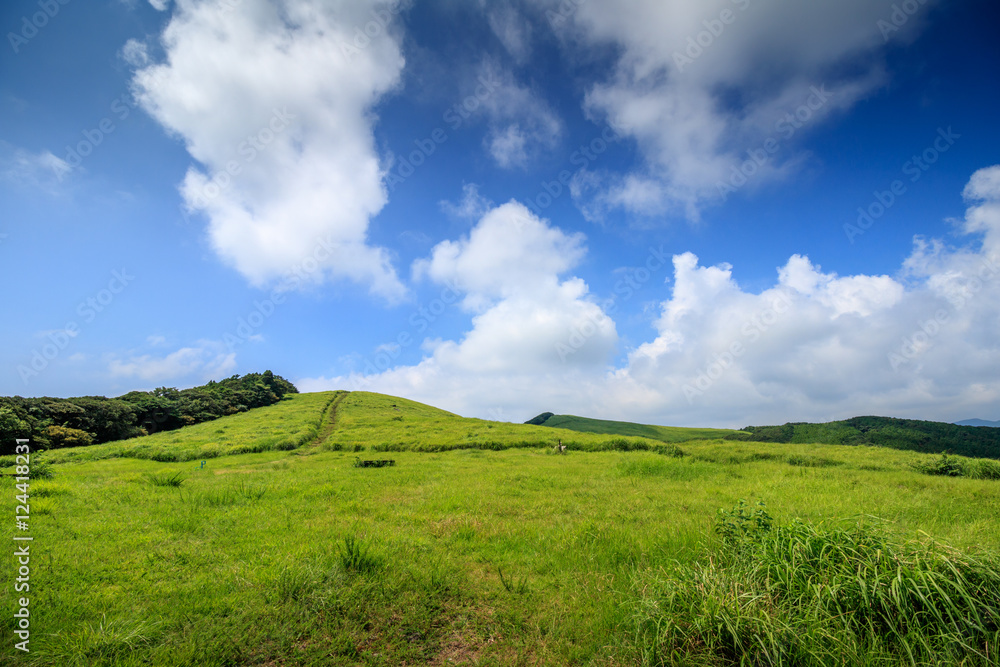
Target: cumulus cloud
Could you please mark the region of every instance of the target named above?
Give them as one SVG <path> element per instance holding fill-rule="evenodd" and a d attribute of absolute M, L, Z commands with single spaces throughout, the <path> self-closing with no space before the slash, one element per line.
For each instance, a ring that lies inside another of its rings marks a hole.
<path fill-rule="evenodd" d="M 416 278 L 428 277 L 438 283 L 455 282 L 466 294 L 465 303 L 472 310 L 479 310 L 498 299 L 509 298 L 556 285 L 559 275 L 574 267 L 584 257 L 583 234 L 568 234 L 538 218 L 519 203 L 511 202 L 488 212 L 465 238 L 455 241 L 444 241 L 434 248 L 430 258 L 415 261 L 413 272 Z"/>
<path fill-rule="evenodd" d="M 553 148 L 558 142 L 563 132 L 562 122 L 538 93 L 517 81 L 513 74 L 489 58 L 481 65 L 475 86 L 487 85 L 487 94 L 479 97 L 488 120 L 488 133 L 483 143 L 498 165 L 504 168 L 515 168 L 524 167 L 542 151 Z"/>
<path fill-rule="evenodd" d="M 479 193 L 479 187 L 475 184 L 464 184 L 463 189 L 463 197 L 457 204 L 447 201 L 441 201 L 440 205 L 443 211 L 457 218 L 475 220 L 480 218 L 488 211 L 493 208 L 493 202 Z"/>
<path fill-rule="evenodd" d="M 767 3 L 748 0 L 714 0 L 663 3 L 659 0 L 626 0 L 614 3 L 583 2 L 562 24 L 562 32 L 588 49 L 596 45 L 611 45 L 621 52 L 611 76 L 587 90 L 585 105 L 588 112 L 636 141 L 646 165 L 633 174 L 610 176 L 586 204 L 591 214 L 619 206 L 641 214 L 674 210 L 696 220 L 705 204 L 788 175 L 802 158 L 794 146 L 795 136 L 822 122 L 828 116 L 849 107 L 886 80 L 879 56 L 887 42 L 913 38 L 925 23 L 933 0 L 927 2 L 898 29 L 887 32 L 878 23 L 892 17 L 895 0 L 847 0 L 835 3 Z M 759 153 L 769 139 L 774 150 Z M 767 159 L 754 161 L 752 151 Z"/>
<path fill-rule="evenodd" d="M 463 286 L 463 306 L 473 314 L 471 330 L 460 340 L 430 342 L 428 356 L 417 365 L 396 367 L 374 375 L 307 379 L 300 385 L 312 389 L 338 387 L 383 391 L 421 400 L 467 415 L 522 420 L 546 410 L 662 424 L 740 426 L 802 420 L 823 421 L 867 414 L 954 420 L 995 411 L 1000 394 L 1000 202 L 1000 165 L 975 172 L 964 192 L 970 207 L 956 225 L 969 243 L 958 247 L 918 237 L 896 275 L 839 275 L 814 264 L 806 255 L 794 255 L 777 270 L 774 285 L 755 293 L 742 288 L 731 265 L 703 266 L 692 252 L 673 256 L 673 280 L 663 295 L 650 339 L 630 350 L 624 363 L 609 369 L 618 341 L 612 309 L 598 305 L 578 278 L 560 279 L 584 258 L 582 238 L 571 236 L 530 215 L 520 204 L 510 203 L 488 212 L 466 238 L 437 245 L 430 257 L 418 262 L 414 272 L 438 282 L 453 280 Z"/>
<path fill-rule="evenodd" d="M 183 143 L 196 162 L 185 175 L 181 190 L 186 206 L 207 216 L 210 242 L 220 257 L 258 286 L 287 275 L 308 261 L 318 261 L 321 269 L 298 274 L 317 282 L 327 278 L 347 278 L 369 286 L 371 291 L 393 301 L 405 293 L 386 250 L 366 244 L 368 222 L 387 203 L 383 174 L 372 135 L 374 103 L 397 86 L 404 63 L 393 19 L 400 6 L 390 0 L 367 3 L 309 0 L 244 0 L 237 9 L 223 1 L 178 1 L 161 38 L 166 60 L 135 72 L 134 86 L 141 105 Z"/>
<path fill-rule="evenodd" d="M 429 257 L 414 263 L 414 276 L 448 286 L 463 296 L 460 306 L 472 314 L 470 330 L 458 341 L 425 340 L 424 345 L 429 355 L 417 366 L 395 368 L 379 375 L 305 379 L 298 387 L 310 389 L 332 386 L 349 386 L 414 397 L 478 412 L 487 394 L 490 407 L 497 407 L 523 397 L 524 388 L 529 385 L 568 395 L 576 391 L 572 377 L 583 377 L 608 367 L 618 338 L 614 322 L 589 295 L 587 285 L 577 277 L 562 278 L 585 256 L 582 234 L 568 234 L 537 217 L 520 203 L 510 202 L 488 211 L 465 238 L 439 243 Z M 457 407 L 454 400 L 462 401 L 455 387 L 482 386 L 483 392 L 468 393 L 470 401 Z M 549 377 L 549 382 L 537 384 L 538 377 Z"/>
<path fill-rule="evenodd" d="M 108 363 L 108 370 L 113 378 L 134 378 L 152 384 L 158 385 L 183 379 L 201 382 L 232 374 L 236 366 L 236 355 L 221 343 L 212 341 L 200 341 L 194 346 L 184 347 L 162 356 L 146 354 L 131 355 L 126 358 L 111 358 Z M 151 345 L 159 346 L 161 341 L 150 341 Z"/>
<path fill-rule="evenodd" d="M 147 50 L 147 46 L 145 43 L 135 39 L 129 39 L 122 48 L 121 53 L 123 60 L 133 67 L 138 68 L 144 67 L 149 64 L 150 60 Z"/>

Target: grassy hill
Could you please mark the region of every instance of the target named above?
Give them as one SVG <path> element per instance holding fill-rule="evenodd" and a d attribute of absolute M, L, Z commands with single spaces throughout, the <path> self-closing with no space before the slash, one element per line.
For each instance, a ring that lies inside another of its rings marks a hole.
<path fill-rule="evenodd" d="M 676 443 L 692 440 L 723 437 L 735 431 L 727 429 L 693 428 L 672 427 L 640 424 L 628 422 L 595 419 L 570 415 L 555 415 L 551 413 L 544 413 L 526 423 L 581 432 L 646 438 L 671 443 Z"/>
<path fill-rule="evenodd" d="M 338 413 L 338 423 L 342 426 L 320 445 L 329 450 L 364 448 L 382 452 L 397 451 L 442 451 L 464 449 L 552 448 L 561 443 L 571 449 L 659 450 L 666 453 L 676 451 L 671 447 L 663 447 L 662 439 L 637 435 L 633 437 L 610 437 L 602 432 L 587 433 L 574 430 L 464 418 L 436 408 L 404 399 L 366 392 L 352 392 L 344 398 Z"/>
<path fill-rule="evenodd" d="M 18 531 L 12 519 L 0 523 L 0 541 L 30 534 L 30 655 L 15 649 L 17 595 L 0 596 L 0 622 L 8 639 L 0 645 L 0 664 L 38 667 L 181 665 L 563 665 L 912 664 L 991 665 L 1000 643 L 1000 481 L 920 474 L 913 466 L 934 458 L 911 450 L 818 444 L 737 442 L 717 438 L 682 442 L 683 456 L 660 456 L 677 448 L 654 439 L 467 419 L 412 401 L 364 392 L 300 394 L 271 407 L 137 440 L 32 455 L 30 465 L 53 460 L 54 478 L 30 481 L 30 531 Z M 358 457 L 395 459 L 392 468 L 357 468 Z M 3 477 L 0 488 L 14 515 L 15 479 Z M 0 560 L 0 578 L 14 582 L 16 558 Z M 171 460 L 156 460 L 138 446 L 150 443 Z M 561 456 L 550 446 L 560 439 L 572 447 Z"/>
<path fill-rule="evenodd" d="M 45 453 L 45 459 L 53 463 L 97 460 L 111 458 L 129 458 L 148 459 L 161 462 L 198 460 L 243 453 L 294 449 L 313 440 L 319 435 L 324 416 L 337 398 L 342 398 L 346 392 L 322 392 L 307 394 L 289 394 L 276 404 L 171 431 L 165 431 L 146 436 L 82 447 L 56 449 Z M 7 456 L 0 457 L 0 461 L 13 459 Z"/>
<path fill-rule="evenodd" d="M 803 423 L 787 423 L 781 426 L 756 426 L 748 427 L 727 437 L 731 439 L 750 440 L 769 442 L 820 443 L 852 445 L 871 445 L 929 453 L 949 452 L 963 456 L 1000 459 L 1000 429 L 966 426 L 947 423 L 868 416 L 819 424 Z"/>

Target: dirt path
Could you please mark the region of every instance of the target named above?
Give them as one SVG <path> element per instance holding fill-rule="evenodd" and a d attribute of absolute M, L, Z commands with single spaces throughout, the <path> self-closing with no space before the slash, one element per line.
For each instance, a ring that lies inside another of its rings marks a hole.
<path fill-rule="evenodd" d="M 337 409 L 340 403 L 350 392 L 346 391 L 338 391 L 336 396 L 332 399 L 325 411 L 321 424 L 321 428 L 315 439 L 303 447 L 314 447 L 318 446 L 329 437 L 336 428 L 336 415 Z"/>

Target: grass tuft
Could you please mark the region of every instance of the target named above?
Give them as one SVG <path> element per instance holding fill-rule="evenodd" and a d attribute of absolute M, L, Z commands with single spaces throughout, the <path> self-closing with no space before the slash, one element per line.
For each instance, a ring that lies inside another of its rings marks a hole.
<path fill-rule="evenodd" d="M 159 474 L 153 473 L 146 474 L 146 479 L 151 485 L 159 487 L 180 487 L 185 480 L 185 478 L 181 477 L 181 473 L 178 472 L 173 475 L 169 475 L 166 473 Z"/>
<path fill-rule="evenodd" d="M 989 459 L 969 459 L 964 457 L 950 456 L 944 452 L 940 457 L 911 463 L 911 467 L 920 472 L 931 475 L 954 477 L 966 477 L 974 479 L 1000 480 L 1000 462 Z"/>
<path fill-rule="evenodd" d="M 347 535 L 344 539 L 339 555 L 339 563 L 345 571 L 360 574 L 372 574 L 381 569 L 383 565 L 382 559 L 372 553 L 371 547 L 352 535 Z"/>
<path fill-rule="evenodd" d="M 861 524 L 849 529 L 833 529 L 796 521 L 775 527 L 762 504 L 752 511 L 742 502 L 734 510 L 719 512 L 715 530 L 722 536 L 722 551 L 692 565 L 677 565 L 644 586 L 636 614 L 639 649 L 647 664 L 849 665 L 854 664 L 940 664 L 991 665 L 1000 647 L 1000 563 L 991 557 L 975 558 L 936 542 L 896 544 L 875 528 Z"/>
<path fill-rule="evenodd" d="M 526 575 L 517 580 L 512 576 L 505 576 L 500 567 L 498 565 L 497 569 L 501 584 L 507 592 L 518 595 L 523 595 L 527 593 L 528 589 L 528 581 Z"/>

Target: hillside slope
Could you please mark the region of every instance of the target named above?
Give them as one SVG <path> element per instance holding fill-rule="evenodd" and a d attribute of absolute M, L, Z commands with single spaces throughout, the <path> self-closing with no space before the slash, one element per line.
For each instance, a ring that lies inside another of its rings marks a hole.
<path fill-rule="evenodd" d="M 846 420 L 815 424 L 811 423 L 789 423 L 779 426 L 751 426 L 725 437 L 734 440 L 749 440 L 765 442 L 814 443 L 853 445 L 872 445 L 928 453 L 939 453 L 948 452 L 964 456 L 983 458 L 1000 458 L 1000 429 L 956 425 L 948 423 L 870 416 L 862 416 Z"/>
<path fill-rule="evenodd" d="M 335 451 L 369 448 L 375 451 L 441 451 L 457 449 L 504 449 L 522 447 L 551 447 L 561 443 L 573 449 L 654 449 L 662 446 L 662 438 L 635 435 L 631 438 L 617 437 L 609 438 L 607 433 L 583 432 L 561 428 L 466 418 L 423 404 L 395 397 L 367 392 L 356 391 L 348 394 L 338 408 L 338 428 L 321 445 L 326 449 Z M 716 439 L 729 431 L 714 434 Z M 706 436 L 696 435 L 690 439 Z"/>
<path fill-rule="evenodd" d="M 421 404 L 376 394 L 302 394 L 274 406 L 179 431 L 115 444 L 119 449 L 157 442 L 165 454 L 195 454 L 211 444 L 255 448 L 277 435 L 283 422 L 288 432 L 323 421 L 318 435 L 297 450 L 226 455 L 200 464 L 119 457 L 55 466 L 54 477 L 30 482 L 30 656 L 8 641 L 0 644 L 0 665 L 39 667 L 241 665 L 507 665 L 770 664 L 751 648 L 771 637 L 796 651 L 784 664 L 846 665 L 960 664 L 981 667 L 996 665 L 1000 575 L 992 554 L 1000 547 L 1000 481 L 922 474 L 912 466 L 933 456 L 884 448 L 719 441 L 684 442 L 682 458 L 639 451 L 573 451 L 562 457 L 540 447 L 490 452 L 485 446 L 575 437 L 581 446 L 655 441 L 467 419 Z M 383 468 L 354 467 L 355 452 L 329 450 L 346 439 L 414 448 L 389 454 L 397 465 Z M 115 453 L 109 445 L 43 452 L 39 459 L 70 454 Z M 28 533 L 11 519 L 0 524 L 0 539 L 9 544 Z M 883 640 L 885 634 L 931 655 L 912 659 Z M 428 433 L 427 447 L 461 447 L 460 451 L 428 455 L 410 439 Z M 1 595 L 0 615 L 16 620 L 16 595 Z M 14 503 L 16 479 L 0 478 L 0 489 Z M 961 631 L 943 635 L 939 620 L 953 618 Z M 737 542 L 729 541 L 732 527 L 754 529 Z M 882 616 L 844 614 L 843 609 L 877 610 Z M 188 438 L 169 450 L 165 436 Z M 8 556 L 10 582 L 19 564 Z M 931 537 L 950 546 L 932 551 Z"/>
<path fill-rule="evenodd" d="M 132 458 L 168 462 L 192 461 L 236 454 L 294 449 L 316 438 L 329 406 L 342 392 L 322 392 L 305 394 L 289 394 L 276 404 L 194 425 L 150 435 L 96 445 L 52 450 L 45 453 L 45 459 L 53 463 L 99 460 L 113 458 Z"/>
<path fill-rule="evenodd" d="M 728 429 L 694 428 L 671 427 L 609 420 L 595 419 L 570 415 L 555 415 L 551 413 L 544 413 L 526 423 L 581 432 L 646 438 L 671 443 L 702 439 L 721 438 L 735 431 Z"/>

